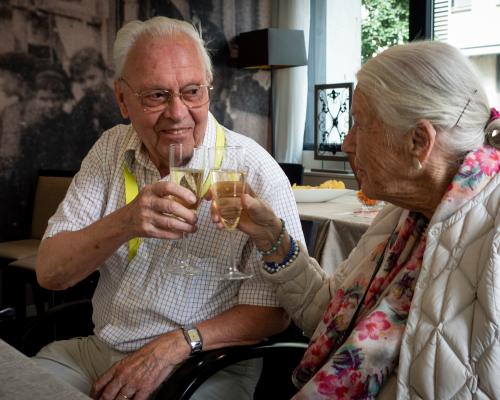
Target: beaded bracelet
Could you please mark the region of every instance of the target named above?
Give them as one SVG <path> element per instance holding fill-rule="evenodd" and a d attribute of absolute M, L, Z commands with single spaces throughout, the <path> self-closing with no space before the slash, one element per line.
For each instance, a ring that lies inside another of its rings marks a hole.
<path fill-rule="evenodd" d="M 286 268 L 296 260 L 300 252 L 300 247 L 297 241 L 290 236 L 291 244 L 290 249 L 287 255 L 283 261 L 279 263 L 271 262 L 265 262 L 263 267 L 268 273 L 273 274 L 278 272 Z"/>
<path fill-rule="evenodd" d="M 267 256 L 272 254 L 276 252 L 281 244 L 285 234 L 285 222 L 284 220 L 280 218 L 281 224 L 281 229 L 277 240 L 276 241 L 269 250 L 265 251 L 261 250 L 258 249 L 258 250 L 262 256 Z"/>

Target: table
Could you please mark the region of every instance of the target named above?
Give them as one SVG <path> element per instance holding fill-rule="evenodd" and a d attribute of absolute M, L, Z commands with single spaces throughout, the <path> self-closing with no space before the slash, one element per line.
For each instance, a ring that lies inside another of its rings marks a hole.
<path fill-rule="evenodd" d="M 91 399 L 67 383 L 62 381 L 39 367 L 30 359 L 0 339 L 0 399 L 11 400 L 87 400 Z"/>
<path fill-rule="evenodd" d="M 308 231 L 303 233 L 309 236 L 310 242 L 308 247 L 310 255 L 316 258 L 323 268 L 329 274 L 333 274 L 338 264 L 345 260 L 369 226 L 379 211 L 381 207 L 363 208 L 357 198 L 355 190 L 344 189 L 342 195 L 330 201 L 321 203 L 297 203 L 299 213 L 302 224 Z"/>

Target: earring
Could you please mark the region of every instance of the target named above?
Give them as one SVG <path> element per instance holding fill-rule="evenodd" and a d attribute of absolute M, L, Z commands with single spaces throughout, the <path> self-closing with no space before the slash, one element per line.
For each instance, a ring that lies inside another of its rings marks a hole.
<path fill-rule="evenodd" d="M 412 158 L 413 166 L 417 171 L 420 171 L 423 167 L 420 161 L 417 157 Z"/>

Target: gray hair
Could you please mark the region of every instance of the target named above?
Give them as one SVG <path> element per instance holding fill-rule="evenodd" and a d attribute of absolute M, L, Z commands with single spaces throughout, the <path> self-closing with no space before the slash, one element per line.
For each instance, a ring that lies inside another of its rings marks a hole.
<path fill-rule="evenodd" d="M 477 148 L 485 143 L 485 129 L 490 117 L 490 108 L 487 97 L 471 63 L 459 50 L 450 45 L 435 41 L 422 41 L 391 47 L 367 62 L 357 74 L 358 81 L 357 86 L 369 102 L 384 124 L 398 131 L 406 132 L 415 127 L 418 119 L 427 119 L 433 125 L 438 133 L 437 142 L 440 147 L 446 150 L 449 155 L 459 157 L 469 151 Z"/>
<path fill-rule="evenodd" d="M 211 60 L 200 32 L 197 31 L 193 25 L 185 21 L 178 20 L 161 16 L 157 16 L 145 21 L 140 21 L 136 20 L 128 22 L 118 32 L 114 44 L 113 51 L 113 55 L 115 71 L 115 78 L 121 77 L 128 54 L 140 36 L 147 35 L 153 38 L 156 37 L 174 37 L 179 35 L 183 35 L 192 40 L 197 48 L 205 67 L 208 82 L 212 82 L 213 77 L 212 64 Z"/>

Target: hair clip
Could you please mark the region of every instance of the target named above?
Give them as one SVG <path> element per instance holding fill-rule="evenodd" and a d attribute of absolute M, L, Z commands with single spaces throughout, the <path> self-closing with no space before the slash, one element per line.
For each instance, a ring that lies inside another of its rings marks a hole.
<path fill-rule="evenodd" d="M 458 124 L 464 113 L 472 100 L 472 96 L 474 96 L 478 91 L 479 90 L 475 89 L 472 94 L 471 97 L 468 98 L 467 102 L 464 107 L 457 120 L 454 126 L 458 126 Z"/>

